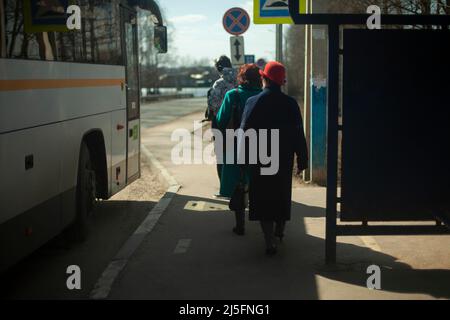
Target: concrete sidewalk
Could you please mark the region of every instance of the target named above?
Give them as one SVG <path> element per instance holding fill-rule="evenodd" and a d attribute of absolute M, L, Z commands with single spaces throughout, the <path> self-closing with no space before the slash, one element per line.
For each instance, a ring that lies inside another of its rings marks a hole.
<path fill-rule="evenodd" d="M 263 236 L 258 223 L 247 223 L 247 234 L 242 238 L 231 233 L 235 217 L 227 209 L 227 203 L 213 199 L 212 195 L 219 189 L 215 166 L 201 165 L 174 165 L 171 160 L 171 149 L 177 143 L 170 140 L 172 131 L 181 127 L 193 131 L 193 121 L 202 119 L 202 113 L 186 116 L 170 123 L 142 130 L 142 142 L 182 186 L 153 230 L 142 243 L 114 284 L 109 298 L 116 299 L 351 299 L 417 299 L 450 298 L 450 236 L 378 237 L 342 237 L 338 239 L 338 265 L 331 269 L 324 266 L 325 188 L 298 186 L 293 190 L 293 218 L 287 227 L 285 240 L 275 257 L 265 257 Z M 369 290 L 366 286 L 368 265 L 379 265 L 381 269 L 381 290 Z"/>

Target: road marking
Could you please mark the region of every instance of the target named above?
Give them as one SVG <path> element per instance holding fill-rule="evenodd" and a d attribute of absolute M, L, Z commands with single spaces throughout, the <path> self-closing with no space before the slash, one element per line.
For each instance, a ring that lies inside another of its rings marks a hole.
<path fill-rule="evenodd" d="M 127 264 L 127 260 L 113 260 L 108 266 L 102 274 L 100 278 L 97 282 L 94 289 L 90 292 L 90 298 L 95 300 L 102 299 L 106 299 L 111 291 L 112 286 L 114 282 L 117 277 Z"/>
<path fill-rule="evenodd" d="M 192 239 L 183 239 L 179 240 L 175 248 L 174 253 L 175 254 L 183 254 L 187 252 L 189 248 L 192 241 Z"/>
<path fill-rule="evenodd" d="M 202 212 L 213 211 L 229 211 L 229 209 L 228 205 L 215 203 L 214 202 L 198 201 L 188 201 L 185 206 L 183 210 L 194 211 Z"/>
<path fill-rule="evenodd" d="M 360 236 L 360 238 L 366 246 L 374 251 L 380 252 L 382 251 L 380 247 L 374 238 L 370 236 Z"/>

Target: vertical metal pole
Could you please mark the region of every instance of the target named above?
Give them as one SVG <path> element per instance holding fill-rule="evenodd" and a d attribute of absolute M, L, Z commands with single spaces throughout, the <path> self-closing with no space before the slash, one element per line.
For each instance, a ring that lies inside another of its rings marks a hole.
<path fill-rule="evenodd" d="M 327 264 L 334 264 L 336 261 L 336 245 L 337 241 L 336 237 L 337 201 L 337 179 L 338 135 L 338 121 L 339 99 L 339 69 L 340 58 L 339 54 L 340 36 L 339 25 L 333 24 L 328 26 L 328 101 L 328 110 L 327 114 L 328 118 L 327 157 L 327 180 L 326 213 L 326 242 L 325 255 Z"/>
<path fill-rule="evenodd" d="M 305 69 L 304 92 L 304 115 L 303 113 L 305 135 L 306 137 L 308 150 L 311 154 L 311 116 L 311 77 L 312 55 L 312 25 L 305 25 Z M 304 171 L 304 181 L 311 181 L 311 175 L 312 167 L 310 162 L 309 168 Z M 308 0 L 307 5 L 306 12 L 311 14 L 311 7 L 310 0 Z M 312 156 L 310 156 L 309 158 L 311 163 Z"/>
<path fill-rule="evenodd" d="M 276 24 L 276 60 L 281 63 L 283 62 L 283 26 L 282 24 L 278 24 L 277 26 Z"/>

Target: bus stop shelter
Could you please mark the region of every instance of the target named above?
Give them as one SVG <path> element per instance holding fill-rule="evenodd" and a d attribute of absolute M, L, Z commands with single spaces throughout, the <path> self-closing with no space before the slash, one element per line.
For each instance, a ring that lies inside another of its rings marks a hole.
<path fill-rule="evenodd" d="M 450 42 L 450 15 L 394 14 L 381 15 L 381 29 L 371 31 L 366 27 L 370 14 L 300 14 L 299 0 L 289 0 L 290 14 L 295 24 L 319 24 L 328 26 L 327 146 L 326 249 L 326 263 L 336 263 L 336 236 L 365 235 L 429 235 L 450 234 L 450 153 L 449 148 L 450 124 Z"/>

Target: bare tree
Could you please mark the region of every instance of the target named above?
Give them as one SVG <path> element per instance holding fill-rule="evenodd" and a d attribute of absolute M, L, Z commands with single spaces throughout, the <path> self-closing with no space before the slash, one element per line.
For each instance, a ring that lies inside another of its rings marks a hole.
<path fill-rule="evenodd" d="M 304 88 L 305 60 L 305 26 L 293 25 L 288 28 L 285 37 L 285 63 L 288 71 L 287 88 L 289 94 L 296 97 L 300 100 L 303 100 Z"/>
<path fill-rule="evenodd" d="M 348 0 L 344 1 L 340 0 L 318 0 L 314 2 L 313 8 L 320 11 L 319 13 L 365 13 L 369 5 L 378 5 L 384 14 L 450 14 L 450 0 Z M 285 59 L 288 70 L 288 83 L 287 85 L 289 94 L 299 97 L 302 101 L 304 90 L 305 50 L 305 30 L 304 26 L 293 25 L 288 28 L 285 37 Z M 421 26 L 415 26 L 415 28 L 421 28 Z"/>

